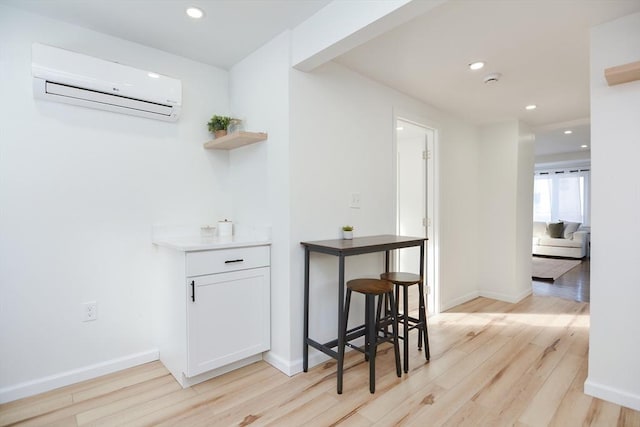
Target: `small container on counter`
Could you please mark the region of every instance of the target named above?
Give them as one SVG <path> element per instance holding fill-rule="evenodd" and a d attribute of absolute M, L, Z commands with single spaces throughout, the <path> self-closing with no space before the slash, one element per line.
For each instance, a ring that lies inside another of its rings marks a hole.
<path fill-rule="evenodd" d="M 229 237 L 233 235 L 233 222 L 225 219 L 224 221 L 219 221 L 218 224 L 217 228 L 218 232 L 217 233 L 218 237 Z"/>

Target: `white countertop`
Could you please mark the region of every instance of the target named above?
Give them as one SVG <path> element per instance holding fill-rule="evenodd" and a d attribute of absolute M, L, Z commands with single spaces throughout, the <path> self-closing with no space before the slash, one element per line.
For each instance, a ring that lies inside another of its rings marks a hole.
<path fill-rule="evenodd" d="M 152 243 L 163 247 L 186 252 L 191 251 L 216 250 L 230 248 L 269 245 L 271 244 L 270 235 L 270 230 L 266 228 L 240 228 L 233 236 L 225 237 L 199 235 L 191 228 L 182 227 L 178 228 L 158 227 L 154 227 L 152 235 Z"/>

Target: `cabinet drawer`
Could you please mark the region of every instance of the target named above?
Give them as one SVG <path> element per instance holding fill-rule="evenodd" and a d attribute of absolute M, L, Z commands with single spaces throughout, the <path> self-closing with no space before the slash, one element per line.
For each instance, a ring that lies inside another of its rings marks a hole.
<path fill-rule="evenodd" d="M 270 264 L 270 253 L 269 246 L 258 246 L 254 247 L 249 247 L 193 252 L 186 253 L 186 276 L 195 276 L 248 269 L 269 266 Z"/>

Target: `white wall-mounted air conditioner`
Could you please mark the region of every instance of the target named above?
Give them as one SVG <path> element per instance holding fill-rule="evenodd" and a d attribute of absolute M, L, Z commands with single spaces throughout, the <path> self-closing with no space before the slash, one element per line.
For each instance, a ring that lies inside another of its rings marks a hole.
<path fill-rule="evenodd" d="M 166 121 L 177 121 L 181 111 L 182 95 L 181 81 L 176 79 L 113 62 L 34 42 L 32 49 L 32 68 L 34 97 L 42 99 Z"/>

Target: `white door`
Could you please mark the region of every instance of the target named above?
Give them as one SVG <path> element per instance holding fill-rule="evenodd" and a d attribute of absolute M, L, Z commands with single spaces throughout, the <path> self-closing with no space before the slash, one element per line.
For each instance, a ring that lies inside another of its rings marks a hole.
<path fill-rule="evenodd" d="M 432 174 L 428 167 L 430 165 L 435 133 L 433 129 L 426 128 L 407 121 L 397 120 L 397 127 L 397 230 L 398 234 L 405 236 L 425 237 L 429 239 L 426 252 L 425 265 L 427 288 L 427 307 L 429 314 L 433 314 L 435 310 L 435 254 L 432 228 L 433 206 L 431 202 L 433 191 Z M 407 248 L 400 251 L 397 260 L 398 271 L 419 273 L 419 248 Z M 411 290 L 416 296 L 411 295 L 410 309 L 417 309 L 417 289 Z"/>

